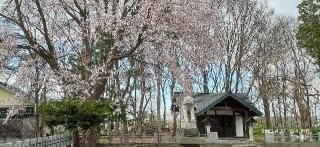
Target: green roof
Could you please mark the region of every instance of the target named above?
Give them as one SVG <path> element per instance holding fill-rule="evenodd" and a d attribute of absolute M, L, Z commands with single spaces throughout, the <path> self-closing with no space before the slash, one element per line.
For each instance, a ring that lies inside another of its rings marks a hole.
<path fill-rule="evenodd" d="M 207 111 L 214 106 L 228 97 L 231 97 L 249 109 L 250 113 L 251 111 L 253 115 L 258 116 L 262 116 L 262 112 L 257 109 L 254 104 L 250 101 L 248 97 L 243 94 L 237 94 L 229 92 L 225 92 L 227 93 L 201 93 L 193 95 L 192 97 L 195 104 L 196 109 L 195 112 L 196 115 L 200 115 Z"/>

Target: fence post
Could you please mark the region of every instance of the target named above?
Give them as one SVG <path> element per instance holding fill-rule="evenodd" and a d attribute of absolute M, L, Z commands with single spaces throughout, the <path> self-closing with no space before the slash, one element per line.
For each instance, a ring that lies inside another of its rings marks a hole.
<path fill-rule="evenodd" d="M 71 144 L 70 135 L 71 134 L 67 133 L 64 135 L 66 140 L 65 142 L 66 146 L 70 146 Z"/>
<path fill-rule="evenodd" d="M 30 142 L 30 146 L 32 147 L 36 147 L 36 144 L 37 140 L 35 139 L 31 139 Z"/>
<path fill-rule="evenodd" d="M 55 135 L 54 138 L 54 147 L 59 147 L 60 143 L 60 139 L 59 135 Z"/>
<path fill-rule="evenodd" d="M 290 137 L 289 135 L 290 141 L 291 142 L 295 142 L 294 133 L 295 132 L 290 131 Z"/>
<path fill-rule="evenodd" d="M 55 136 L 51 136 L 49 138 L 51 137 L 51 147 L 55 147 Z"/>
<path fill-rule="evenodd" d="M 285 142 L 285 133 L 282 129 L 280 133 L 281 141 L 281 142 Z"/>
<path fill-rule="evenodd" d="M 36 146 L 38 147 L 42 147 L 42 138 L 37 138 L 36 141 Z"/>
<path fill-rule="evenodd" d="M 48 139 L 48 147 L 52 147 L 53 145 L 53 136 L 49 136 Z"/>
<path fill-rule="evenodd" d="M 121 140 L 120 138 L 122 144 L 123 142 L 124 144 L 124 136 L 122 132 L 121 134 Z"/>
<path fill-rule="evenodd" d="M 320 142 L 320 132 L 318 132 L 318 142 Z"/>
<path fill-rule="evenodd" d="M 112 133 L 109 133 L 108 140 L 109 144 L 112 144 L 113 138 Z"/>
<path fill-rule="evenodd" d="M 57 135 L 56 143 L 57 145 L 55 146 L 60 147 L 61 146 L 62 138 L 60 133 L 59 135 Z"/>
<path fill-rule="evenodd" d="M 64 138 L 62 133 L 60 136 L 59 134 L 59 146 L 63 146 L 61 147 L 65 146 L 64 143 Z"/>
<path fill-rule="evenodd" d="M 61 135 L 62 141 L 62 145 L 63 147 L 67 146 L 66 143 L 67 139 L 65 134 L 63 134 Z"/>
<path fill-rule="evenodd" d="M 74 144 L 74 142 L 72 141 L 74 141 L 73 138 L 72 134 L 70 133 L 68 133 L 68 137 L 70 146 L 73 146 Z M 80 140 L 78 141 L 81 141 L 80 136 L 79 138 Z"/>
<path fill-rule="evenodd" d="M 96 140 L 96 144 L 99 144 L 100 142 L 100 133 L 98 133 L 97 136 Z"/>
<path fill-rule="evenodd" d="M 313 141 L 313 135 L 311 131 L 309 131 L 309 142 L 312 143 Z"/>
<path fill-rule="evenodd" d="M 42 140 L 42 145 L 44 146 L 48 146 L 48 137 L 43 137 Z"/>
<path fill-rule="evenodd" d="M 146 143 L 146 134 L 147 133 L 143 132 L 142 141 L 142 143 Z M 319 134 L 320 136 L 320 133 Z"/>
<path fill-rule="evenodd" d="M 158 143 L 158 136 L 157 132 L 154 132 L 154 143 Z"/>
<path fill-rule="evenodd" d="M 58 147 L 63 146 L 63 138 L 61 133 L 60 135 L 58 135 L 57 139 L 58 137 Z"/>
<path fill-rule="evenodd" d="M 167 143 L 169 139 L 168 138 L 168 134 L 165 130 L 164 135 L 164 143 Z"/>

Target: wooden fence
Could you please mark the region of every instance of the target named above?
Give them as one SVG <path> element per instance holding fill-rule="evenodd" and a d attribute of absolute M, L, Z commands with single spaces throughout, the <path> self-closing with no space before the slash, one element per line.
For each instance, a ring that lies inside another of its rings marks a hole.
<path fill-rule="evenodd" d="M 73 146 L 73 135 L 69 133 L 65 134 L 59 135 L 57 135 L 45 137 L 29 139 L 22 141 L 10 142 L 0 145 L 0 147 L 64 147 Z"/>

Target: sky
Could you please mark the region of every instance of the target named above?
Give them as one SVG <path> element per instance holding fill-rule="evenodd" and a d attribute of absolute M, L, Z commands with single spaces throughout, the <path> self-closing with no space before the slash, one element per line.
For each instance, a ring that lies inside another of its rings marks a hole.
<path fill-rule="evenodd" d="M 267 0 L 267 1 L 270 5 L 270 7 L 274 8 L 276 13 L 279 14 L 280 14 L 296 17 L 300 14 L 298 14 L 298 10 L 297 8 L 298 4 L 300 4 L 302 0 Z"/>

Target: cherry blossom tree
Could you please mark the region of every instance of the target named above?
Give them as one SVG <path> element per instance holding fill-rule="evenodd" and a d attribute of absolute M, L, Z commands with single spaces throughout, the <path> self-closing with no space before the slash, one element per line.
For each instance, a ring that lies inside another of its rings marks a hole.
<path fill-rule="evenodd" d="M 215 27 L 215 7 L 214 3 L 206 0 L 194 1 L 180 0 L 176 1 L 138 0 L 112 0 L 98 1 L 94 0 L 78 1 L 60 0 L 56 1 L 46 0 L 25 1 L 21 0 L 4 0 L 0 12 L 0 17 L 4 20 L 3 24 L 5 32 L 1 32 L 1 48 L 9 52 L 5 55 L 12 54 L 16 51 L 35 57 L 24 61 L 24 66 L 21 70 L 30 72 L 23 72 L 19 80 L 24 79 L 20 84 L 33 83 L 32 79 L 25 77 L 32 72 L 32 67 L 37 66 L 38 61 L 43 61 L 47 69 L 43 78 L 41 85 L 61 91 L 63 97 L 69 97 L 83 100 L 100 98 L 104 92 L 109 77 L 118 71 L 114 71 L 114 66 L 118 61 L 141 54 L 145 54 L 145 61 L 157 63 L 164 61 L 172 68 L 185 90 L 191 91 L 190 80 L 190 64 L 171 65 L 170 62 L 178 62 L 199 61 L 198 57 L 213 57 L 209 53 L 213 53 L 213 47 L 217 40 L 211 32 Z M 87 145 L 92 146 L 96 136 L 96 129 L 90 129 L 87 133 Z"/>

